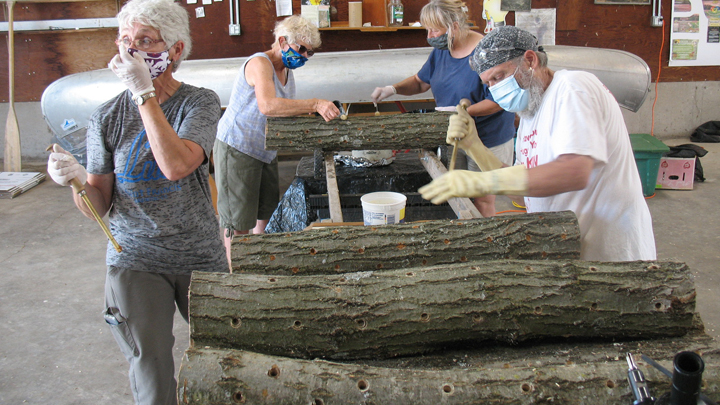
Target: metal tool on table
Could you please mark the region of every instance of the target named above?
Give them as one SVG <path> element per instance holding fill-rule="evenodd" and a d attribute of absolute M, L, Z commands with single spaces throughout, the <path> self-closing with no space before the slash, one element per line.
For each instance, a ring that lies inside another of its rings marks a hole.
<path fill-rule="evenodd" d="M 453 151 L 451 157 L 451 158 L 448 169 L 450 171 L 454 170 L 454 169 L 456 158 L 458 147 L 458 139 L 456 138 L 453 143 Z M 459 104 L 463 109 L 467 110 L 467 108 L 471 105 L 471 101 L 468 99 L 464 98 L 462 99 L 461 99 Z"/>
<path fill-rule="evenodd" d="M 121 252 L 122 248 L 117 242 L 112 235 L 110 231 L 94 207 L 86 193 L 84 185 L 76 178 L 70 179 L 70 184 L 76 194 L 80 195 L 80 196 L 86 205 L 92 213 L 95 219 L 99 224 L 109 240 L 113 245 L 117 252 Z M 55 151 L 55 144 L 51 144 L 47 149 L 47 151 Z"/>
<path fill-rule="evenodd" d="M 704 362 L 701 357 L 697 353 L 690 351 L 684 351 L 676 354 L 673 360 L 673 370 L 672 372 L 644 354 L 641 356 L 643 360 L 664 374 L 671 379 L 672 383 L 670 392 L 662 395 L 656 400 L 655 405 L 678 405 L 703 403 L 707 405 L 718 405 L 716 402 L 700 391 L 702 384 L 702 376 L 704 369 Z"/>
<path fill-rule="evenodd" d="M 650 394 L 646 381 L 642 372 L 638 368 L 631 353 L 627 353 L 626 357 L 628 365 L 627 377 L 632 391 L 635 398 L 633 405 L 652 405 L 655 403 L 655 399 Z"/>

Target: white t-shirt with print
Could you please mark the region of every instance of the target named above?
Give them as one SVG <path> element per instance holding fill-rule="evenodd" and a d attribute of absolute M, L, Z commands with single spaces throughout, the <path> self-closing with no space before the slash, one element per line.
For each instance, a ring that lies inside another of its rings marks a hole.
<path fill-rule="evenodd" d="M 656 251 L 651 216 L 642 192 L 642 186 L 625 123 L 619 106 L 609 90 L 593 75 L 587 72 L 562 70 L 556 72 L 543 97 L 542 103 L 534 117 L 520 121 L 516 146 L 517 164 L 522 164 L 529 168 L 548 163 L 565 154 L 578 154 L 592 157 L 595 162 L 586 189 L 564 193 L 548 197 L 525 197 L 527 212 L 548 212 L 572 210 L 578 218 L 581 234 L 581 256 L 583 260 L 608 261 L 656 260 Z"/>

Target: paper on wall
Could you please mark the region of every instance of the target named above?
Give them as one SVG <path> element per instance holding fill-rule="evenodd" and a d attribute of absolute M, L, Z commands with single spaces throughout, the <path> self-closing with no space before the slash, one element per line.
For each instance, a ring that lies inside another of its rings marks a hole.
<path fill-rule="evenodd" d="M 288 16 L 292 15 L 292 0 L 276 0 L 276 10 L 277 16 Z"/>
<path fill-rule="evenodd" d="M 516 26 L 525 30 L 536 36 L 540 45 L 555 45 L 556 15 L 556 8 L 546 8 L 544 9 L 533 9 L 529 12 L 521 11 L 516 11 L 515 16 Z"/>

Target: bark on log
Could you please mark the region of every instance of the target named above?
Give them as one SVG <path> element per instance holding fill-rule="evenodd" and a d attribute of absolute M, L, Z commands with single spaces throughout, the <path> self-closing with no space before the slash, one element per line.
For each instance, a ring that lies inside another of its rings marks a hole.
<path fill-rule="evenodd" d="M 261 353 L 294 357 L 343 359 L 376 358 L 413 355 L 435 351 L 454 345 L 484 345 L 491 341 L 516 342 L 545 338 L 588 338 L 633 339 L 682 335 L 692 327 L 696 294 L 689 270 L 684 263 L 624 262 L 618 263 L 524 261 L 479 261 L 468 263 L 389 271 L 348 273 L 340 275 L 276 276 L 195 272 L 192 279 L 189 304 L 191 336 L 196 345 L 242 349 Z"/>
<path fill-rule="evenodd" d="M 497 358 L 495 347 L 480 353 L 454 353 L 444 355 L 452 367 L 444 368 L 396 368 L 358 364 L 345 364 L 316 360 L 299 360 L 228 349 L 190 349 L 185 353 L 179 375 L 178 396 L 181 404 L 316 404 L 325 405 L 356 404 L 361 405 L 522 404 L 626 405 L 634 400 L 626 376 L 625 352 L 632 352 L 646 377 L 651 393 L 657 397 L 670 390 L 670 379 L 640 359 L 640 354 L 646 354 L 671 371 L 673 355 L 682 350 L 697 351 L 705 362 L 702 392 L 716 401 L 720 395 L 720 352 L 716 343 L 705 334 L 676 340 L 666 340 L 596 344 L 562 345 L 506 349 L 517 354 L 515 359 Z"/>
<path fill-rule="evenodd" d="M 508 215 L 468 220 L 441 220 L 393 225 L 313 229 L 300 232 L 251 235 L 235 238 L 232 243 L 232 267 L 234 273 L 249 273 L 282 275 L 321 274 L 337 274 L 357 271 L 393 269 L 482 260 L 509 259 L 552 259 L 563 260 L 580 258 L 580 232 L 574 212 L 566 212 Z"/>
<path fill-rule="evenodd" d="M 320 117 L 310 116 L 288 117 L 268 117 L 266 132 L 265 148 L 269 150 L 288 151 L 305 151 L 320 149 L 325 151 L 432 148 L 445 144 L 449 115 L 446 111 L 420 114 L 397 114 L 374 116 L 349 116 L 347 120 L 333 120 L 327 123 Z"/>

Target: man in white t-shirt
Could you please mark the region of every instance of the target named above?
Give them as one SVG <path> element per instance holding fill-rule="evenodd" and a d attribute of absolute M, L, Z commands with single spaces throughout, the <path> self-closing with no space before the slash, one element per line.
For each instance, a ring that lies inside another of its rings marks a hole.
<path fill-rule="evenodd" d="M 477 47 L 470 63 L 472 67 L 489 86 L 495 101 L 506 110 L 518 113 L 521 119 L 517 134 L 515 167 L 504 167 L 487 150 L 474 132 L 462 108 L 450 119 L 447 142 L 459 139 L 458 145 L 476 160 L 482 161 L 492 170 L 482 172 L 452 171 L 420 189 L 422 196 L 436 204 L 453 197 L 477 197 L 489 194 L 504 194 L 522 196 L 528 212 L 542 212 L 570 210 L 577 215 L 581 233 L 581 258 L 585 260 L 610 261 L 655 260 L 656 254 L 651 217 L 642 193 L 642 187 L 627 130 L 619 106 L 610 91 L 593 75 L 587 72 L 562 70 L 555 72 L 547 67 L 547 56 L 532 34 L 512 26 L 496 27 Z"/>

